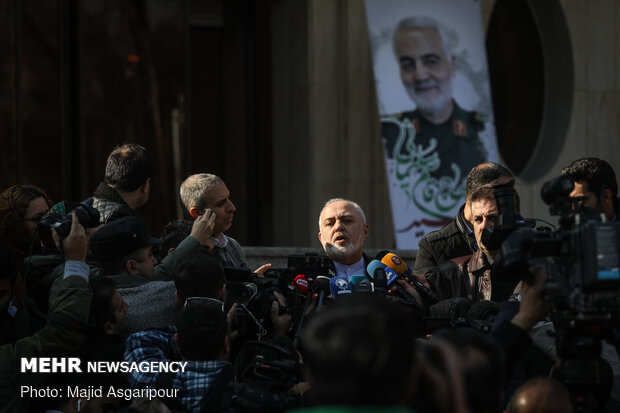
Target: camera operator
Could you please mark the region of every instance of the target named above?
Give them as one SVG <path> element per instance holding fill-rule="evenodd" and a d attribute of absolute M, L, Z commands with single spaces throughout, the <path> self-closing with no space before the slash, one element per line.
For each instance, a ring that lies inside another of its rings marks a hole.
<path fill-rule="evenodd" d="M 617 221 L 620 208 L 620 201 L 618 198 L 618 187 L 615 173 L 611 166 L 604 160 L 597 158 L 582 158 L 574 161 L 562 170 L 562 175 L 570 177 L 575 183 L 573 190 L 569 195 L 574 207 L 578 206 L 585 207 L 589 207 L 605 215 L 607 221 Z"/>
<path fill-rule="evenodd" d="M 423 275 L 430 279 L 435 268 L 450 259 L 472 254 L 477 250 L 473 227 L 473 219 L 471 213 L 471 204 L 470 197 L 473 192 L 482 186 L 504 184 L 514 181 L 514 177 L 508 169 L 498 163 L 488 162 L 477 165 L 468 173 L 466 184 L 466 202 L 459 210 L 456 219 L 439 230 L 430 233 L 420 240 L 414 267 L 414 273 Z"/>
<path fill-rule="evenodd" d="M 106 164 L 104 181 L 99 184 L 92 197 L 92 206 L 100 212 L 100 223 L 106 223 L 125 216 L 136 216 L 134 211 L 146 204 L 150 194 L 150 181 L 153 171 L 153 158 L 151 152 L 140 145 L 131 143 L 118 146 L 109 154 Z"/>
<path fill-rule="evenodd" d="M 474 235 L 478 250 L 471 254 L 449 260 L 436 268 L 431 278 L 433 288 L 441 300 L 458 297 L 465 297 L 474 301 L 485 300 L 502 301 L 508 298 L 517 283 L 499 278 L 493 263 L 501 249 L 490 250 L 485 246 L 483 234 L 491 233 L 498 215 L 498 210 L 493 187 L 483 186 L 473 191 L 469 197 L 470 213 L 472 218 Z"/>

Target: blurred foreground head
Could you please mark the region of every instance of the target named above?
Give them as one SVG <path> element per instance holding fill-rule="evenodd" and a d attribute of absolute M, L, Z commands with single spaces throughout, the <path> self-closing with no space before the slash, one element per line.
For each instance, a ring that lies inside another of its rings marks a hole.
<path fill-rule="evenodd" d="M 319 404 L 404 406 L 409 402 L 414 384 L 414 371 L 413 360 L 414 356 L 415 330 L 410 317 L 402 308 L 380 296 L 368 295 L 357 295 L 337 302 L 316 315 L 311 321 L 304 333 L 304 363 L 308 368 L 312 390 Z"/>

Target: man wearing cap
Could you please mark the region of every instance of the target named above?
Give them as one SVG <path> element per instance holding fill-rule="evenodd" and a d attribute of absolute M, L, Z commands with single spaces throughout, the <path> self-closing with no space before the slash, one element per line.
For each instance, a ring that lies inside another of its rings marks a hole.
<path fill-rule="evenodd" d="M 161 240 L 150 236 L 141 220 L 137 217 L 127 216 L 107 223 L 92 236 L 89 243 L 89 248 L 102 276 L 108 277 L 114 280 L 121 295 L 128 304 L 127 319 L 127 330 L 131 332 L 153 327 L 174 324 L 177 311 L 175 304 L 175 287 L 173 281 L 153 281 L 153 268 L 158 263 L 152 252 L 153 245 L 161 244 Z"/>

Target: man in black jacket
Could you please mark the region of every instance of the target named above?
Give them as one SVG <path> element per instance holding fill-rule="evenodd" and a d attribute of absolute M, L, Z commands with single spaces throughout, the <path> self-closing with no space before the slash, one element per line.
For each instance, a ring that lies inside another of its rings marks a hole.
<path fill-rule="evenodd" d="M 413 273 L 423 275 L 428 278 L 432 276 L 434 269 L 442 263 L 450 259 L 472 254 L 477 250 L 476 242 L 474 237 L 470 203 L 469 199 L 473 191 L 485 185 L 491 185 L 504 184 L 512 181 L 514 185 L 514 177 L 510 171 L 502 165 L 492 162 L 488 162 L 477 165 L 469 172 L 466 184 L 466 202 L 459 210 L 456 219 L 441 229 L 430 233 L 420 240 Z"/>
<path fill-rule="evenodd" d="M 150 178 L 153 172 L 153 156 L 146 148 L 136 144 L 125 144 L 114 149 L 110 154 L 107 160 L 104 180 L 97 188 L 94 193 L 92 206 L 99 211 L 101 224 L 123 217 L 135 215 L 135 210 L 146 204 L 150 193 Z"/>

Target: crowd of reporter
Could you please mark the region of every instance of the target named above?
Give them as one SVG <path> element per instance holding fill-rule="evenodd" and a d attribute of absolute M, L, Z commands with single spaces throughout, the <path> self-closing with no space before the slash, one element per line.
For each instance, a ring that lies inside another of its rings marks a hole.
<path fill-rule="evenodd" d="M 104 180 L 87 201 L 53 203 L 43 189 L 30 185 L 14 185 L 0 194 L 0 346 L 0 411 L 15 412 L 167 412 L 319 411 L 446 412 L 620 411 L 618 354 L 605 342 L 590 381 L 571 378 L 574 360 L 563 360 L 555 350 L 555 342 L 543 336 L 554 329 L 549 317 L 555 309 L 544 293 L 546 268 L 529 267 L 527 281 L 502 277 L 496 263 L 500 249 L 488 239 L 499 215 L 495 189 L 513 189 L 516 213 L 520 211 L 512 173 L 497 163 L 486 163 L 473 168 L 466 180 L 466 201 L 453 222 L 421 240 L 413 269 L 392 252 L 384 251 L 372 258 L 363 252 L 371 228 L 359 203 L 339 197 L 327 201 L 319 212 L 319 238 L 326 257 L 306 257 L 306 262 L 278 270 L 266 264 L 251 272 L 239 243 L 224 233 L 231 227 L 236 209 L 223 179 L 205 172 L 188 176 L 179 189 L 187 219 L 168 223 L 159 239 L 150 235 L 135 211 L 148 202 L 153 168 L 152 153 L 137 144 L 118 146 L 108 157 Z M 575 202 L 596 209 L 612 222 L 619 211 L 615 175 L 607 163 L 591 157 L 574 162 L 562 172 L 576 182 L 571 195 Z M 22 358 L 77 357 L 84 361 L 185 363 L 182 371 L 51 373 L 20 372 Z M 54 396 L 24 396 L 23 388 L 58 388 Z M 67 389 L 103 389 L 103 394 L 71 394 Z M 163 390 L 150 398 L 130 391 L 142 389 Z M 127 392 L 108 394 L 110 386 Z"/>

